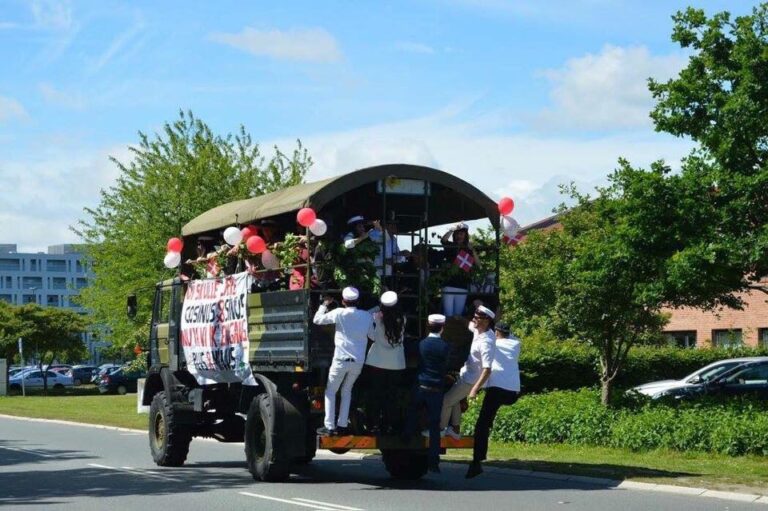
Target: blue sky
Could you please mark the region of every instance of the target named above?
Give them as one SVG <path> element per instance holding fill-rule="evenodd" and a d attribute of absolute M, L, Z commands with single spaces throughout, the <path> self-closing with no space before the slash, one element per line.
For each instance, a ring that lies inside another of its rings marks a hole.
<path fill-rule="evenodd" d="M 546 216 L 557 203 L 557 183 L 574 180 L 586 187 L 600 182 L 622 154 L 642 166 L 660 157 L 674 163 L 691 148 L 687 142 L 654 132 L 646 115 L 652 103 L 643 83 L 648 76 L 671 77 L 685 64 L 686 55 L 670 42 L 671 14 L 690 2 L 594 0 L 418 0 L 407 2 L 207 2 L 23 1 L 3 0 L 0 4 L 0 146 L 0 242 L 18 243 L 21 250 L 42 250 L 46 245 L 76 240 L 67 227 L 82 216 L 82 208 L 98 203 L 98 190 L 114 181 L 117 172 L 106 156 L 128 158 L 127 147 L 137 140 L 137 130 L 151 132 L 187 108 L 223 134 L 244 124 L 257 140 L 289 149 L 299 137 L 317 161 L 309 179 L 346 172 L 370 164 L 401 161 L 431 165 L 456 173 L 495 197 L 507 194 L 516 197 L 521 224 Z M 739 13 L 750 9 L 749 3 L 693 2 L 711 13 L 726 9 Z"/>

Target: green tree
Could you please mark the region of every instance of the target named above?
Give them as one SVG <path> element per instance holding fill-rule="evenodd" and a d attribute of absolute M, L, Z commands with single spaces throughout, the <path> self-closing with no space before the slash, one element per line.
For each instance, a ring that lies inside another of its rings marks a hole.
<path fill-rule="evenodd" d="M 650 89 L 658 102 L 651 115 L 657 130 L 692 138 L 699 145 L 683 166 L 684 173 L 711 185 L 712 192 L 709 198 L 714 206 L 710 222 L 718 226 L 719 237 L 711 242 L 718 253 L 721 272 L 731 272 L 741 277 L 732 290 L 742 290 L 752 286 L 768 273 L 768 124 L 766 120 L 768 107 L 768 4 L 762 3 L 749 14 L 733 19 L 727 11 L 707 17 L 703 10 L 690 8 L 673 16 L 675 25 L 671 39 L 692 53 L 688 64 L 677 77 L 662 83 L 650 80 Z"/>
<path fill-rule="evenodd" d="M 162 131 L 151 137 L 140 132 L 138 146 L 131 147 L 132 159 L 125 163 L 112 158 L 120 173 L 115 185 L 102 191 L 100 204 L 95 209 L 85 208 L 86 217 L 74 228 L 86 245 L 86 253 L 93 263 L 94 278 L 91 285 L 81 291 L 81 304 L 92 312 L 95 322 L 106 326 L 111 332 L 111 340 L 119 346 L 144 345 L 151 308 L 152 286 L 158 281 L 173 275 L 162 263 L 167 239 L 181 234 L 181 227 L 199 214 L 220 204 L 263 194 L 302 182 L 312 162 L 300 141 L 290 157 L 275 147 L 275 154 L 267 159 L 243 127 L 234 135 L 216 136 L 207 125 L 191 113 L 180 112 L 179 120 L 164 125 Z M 139 300 L 139 312 L 136 323 L 127 319 L 125 309 L 126 295 L 137 292 Z"/>

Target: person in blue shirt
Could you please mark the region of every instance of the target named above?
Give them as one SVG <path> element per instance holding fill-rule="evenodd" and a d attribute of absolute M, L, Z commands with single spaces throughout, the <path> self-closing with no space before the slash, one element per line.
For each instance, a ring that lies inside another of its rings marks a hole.
<path fill-rule="evenodd" d="M 420 360 L 416 384 L 409 409 L 406 434 L 412 434 L 415 429 L 415 425 L 421 405 L 426 406 L 428 417 L 429 444 L 428 467 L 429 471 L 439 473 L 440 431 L 440 418 L 442 409 L 444 380 L 448 369 L 448 360 L 450 352 L 450 345 L 441 336 L 445 322 L 445 316 L 440 314 L 433 314 L 428 316 L 428 327 L 429 335 L 419 343 Z"/>

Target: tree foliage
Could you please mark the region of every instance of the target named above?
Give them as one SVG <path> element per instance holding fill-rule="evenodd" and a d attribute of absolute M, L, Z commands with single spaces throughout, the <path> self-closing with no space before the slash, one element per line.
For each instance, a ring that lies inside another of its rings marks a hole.
<path fill-rule="evenodd" d="M 723 254 L 721 260 L 728 270 L 741 275 L 743 280 L 733 290 L 742 289 L 768 275 L 768 125 L 766 118 L 768 111 L 768 5 L 764 3 L 753 9 L 751 14 L 733 19 L 729 13 L 723 12 L 707 17 L 703 10 L 690 8 L 674 16 L 673 41 L 692 52 L 688 65 L 677 77 L 663 83 L 650 80 L 650 88 L 658 103 L 651 114 L 657 130 L 692 138 L 700 145 L 685 162 L 683 173 L 712 187 L 713 215 L 709 222 L 717 225 L 721 237 L 714 243 Z"/>
<path fill-rule="evenodd" d="M 146 343 L 147 326 L 151 311 L 152 286 L 158 281 L 172 276 L 174 272 L 165 268 L 162 262 L 167 240 L 181 234 L 181 227 L 199 214 L 223 203 L 260 195 L 302 182 L 312 162 L 300 142 L 289 156 L 275 148 L 275 154 L 268 159 L 242 126 L 235 135 L 215 135 L 206 124 L 191 113 L 180 112 L 179 118 L 174 123 L 166 123 L 161 131 L 151 136 L 140 132 L 138 145 L 130 148 L 133 157 L 127 163 L 112 159 L 120 172 L 115 185 L 101 192 L 100 204 L 95 208 L 85 208 L 85 216 L 74 229 L 86 244 L 86 254 L 93 262 L 94 279 L 90 286 L 82 290 L 81 303 L 92 312 L 95 322 L 109 328 L 112 342 L 129 346 Z M 125 297 L 135 291 L 139 298 L 139 313 L 135 322 L 127 320 L 125 310 Z"/>

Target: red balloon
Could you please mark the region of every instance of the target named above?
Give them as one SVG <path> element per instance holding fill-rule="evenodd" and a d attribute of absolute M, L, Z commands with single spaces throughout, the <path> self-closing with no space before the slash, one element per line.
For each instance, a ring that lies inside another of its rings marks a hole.
<path fill-rule="evenodd" d="M 175 237 L 169 239 L 167 243 L 167 250 L 171 252 L 181 252 L 183 248 L 183 241 L 180 239 Z"/>
<path fill-rule="evenodd" d="M 514 202 L 512 198 L 507 197 L 503 197 L 498 204 L 498 209 L 501 215 L 505 216 L 511 214 L 514 208 Z"/>
<path fill-rule="evenodd" d="M 246 246 L 248 250 L 252 253 L 256 254 L 260 254 L 266 250 L 266 244 L 263 238 L 257 235 L 253 235 L 246 240 Z"/>
<path fill-rule="evenodd" d="M 297 216 L 297 221 L 301 226 L 305 227 L 309 227 L 317 219 L 316 214 L 314 210 L 310 208 L 303 208 L 298 211 Z"/>
<path fill-rule="evenodd" d="M 257 227 L 252 225 L 247 225 L 241 229 L 242 239 L 244 241 L 246 241 L 251 237 L 256 235 L 258 231 Z"/>

